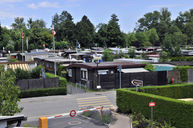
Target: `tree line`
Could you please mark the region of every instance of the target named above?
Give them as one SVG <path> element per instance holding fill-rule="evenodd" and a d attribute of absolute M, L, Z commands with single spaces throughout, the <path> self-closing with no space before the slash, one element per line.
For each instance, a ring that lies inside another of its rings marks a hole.
<path fill-rule="evenodd" d="M 112 14 L 108 22 L 109 23 L 100 23 L 95 27 L 88 17 L 84 15 L 80 21 L 76 23 L 74 23 L 72 15 L 68 12 L 64 11 L 60 14 L 55 14 L 52 19 L 52 23 L 56 32 L 55 38 L 56 42 L 56 48 L 61 49 L 71 47 L 76 47 L 80 44 L 81 47 L 87 48 L 95 46 L 106 47 L 116 47 L 114 46 L 122 47 L 131 46 L 140 47 L 157 46 L 161 46 L 166 54 L 170 56 L 178 56 L 180 53 L 180 46 L 185 45 L 192 45 L 193 41 L 193 9 L 184 12 L 180 12 L 176 19 L 172 20 L 171 17 L 171 12 L 167 8 L 163 8 L 159 11 L 147 12 L 144 16 L 137 21 L 137 24 L 133 32 L 125 33 L 120 30 L 119 20 L 116 14 Z M 24 22 L 24 18 L 17 17 L 12 25 L 12 29 L 9 30 L 5 28 L 0 26 L 0 49 L 4 48 L 11 51 L 21 51 L 21 40 L 20 33 L 23 31 L 25 35 L 25 44 L 25 49 L 30 50 L 36 48 L 43 48 L 44 44 L 48 48 L 52 48 L 53 44 L 52 33 L 50 28 L 46 28 L 46 22 L 40 19 L 36 20 L 28 19 L 27 23 Z"/>

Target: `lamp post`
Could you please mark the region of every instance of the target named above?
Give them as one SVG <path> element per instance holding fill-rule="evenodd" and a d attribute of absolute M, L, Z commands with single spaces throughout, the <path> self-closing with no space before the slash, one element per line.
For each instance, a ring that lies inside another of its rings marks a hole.
<path fill-rule="evenodd" d="M 98 66 L 100 63 L 99 59 L 98 59 L 94 61 L 97 65 L 97 73 L 96 71 L 97 75 L 97 83 L 96 81 L 97 85 L 97 89 L 100 89 L 98 81 Z"/>

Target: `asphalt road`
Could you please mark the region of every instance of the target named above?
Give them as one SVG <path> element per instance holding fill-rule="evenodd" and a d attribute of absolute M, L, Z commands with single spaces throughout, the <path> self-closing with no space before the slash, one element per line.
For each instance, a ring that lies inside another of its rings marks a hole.
<path fill-rule="evenodd" d="M 46 117 L 55 115 L 63 113 L 68 113 L 72 110 L 76 110 L 77 111 L 81 109 L 81 108 L 85 108 L 88 106 L 93 106 L 93 107 L 101 105 L 108 107 L 113 106 L 111 105 L 116 106 L 116 92 L 114 91 L 109 91 L 105 92 L 97 92 L 77 94 L 72 95 L 60 96 L 49 96 L 45 97 L 27 98 L 21 99 L 20 103 L 19 101 L 19 106 L 24 107 L 23 111 L 20 113 L 18 114 L 23 114 L 28 117 L 28 121 L 37 121 L 39 117 L 41 117 L 46 116 Z"/>
<path fill-rule="evenodd" d="M 87 119 L 83 118 L 79 116 L 75 117 L 67 117 L 55 119 L 52 119 L 48 120 L 48 128 L 106 128 L 108 127 L 97 122 L 91 121 Z M 33 126 L 38 126 L 38 122 L 36 121 L 30 121 L 32 122 L 27 122 L 28 125 Z"/>

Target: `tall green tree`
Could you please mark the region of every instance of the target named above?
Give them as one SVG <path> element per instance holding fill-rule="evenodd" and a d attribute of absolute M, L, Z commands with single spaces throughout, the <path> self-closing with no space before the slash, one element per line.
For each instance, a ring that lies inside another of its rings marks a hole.
<path fill-rule="evenodd" d="M 163 42 L 162 47 L 163 51 L 165 51 L 170 57 L 179 56 L 181 55 L 181 51 L 180 46 L 182 43 L 182 35 L 183 37 L 182 33 L 178 32 L 176 32 L 172 34 L 166 34 L 164 39 Z"/>
<path fill-rule="evenodd" d="M 151 29 L 147 31 L 146 30 L 146 35 L 150 43 L 155 46 L 159 45 L 159 37 L 155 28 L 153 28 Z"/>
<path fill-rule="evenodd" d="M 56 34 L 55 36 L 57 41 L 67 41 L 73 45 L 75 45 L 76 40 L 75 31 L 75 25 L 73 21 L 73 16 L 72 18 L 71 14 L 66 11 L 63 11 L 60 15 L 56 14 L 54 16 L 52 20 L 52 24 L 54 25 L 55 32 L 56 30 Z"/>
<path fill-rule="evenodd" d="M 94 26 L 91 22 L 87 17 L 88 16 L 83 16 L 81 20 L 81 21 L 76 24 L 76 37 L 81 46 L 81 47 L 85 47 L 88 48 L 94 46 L 94 41 L 93 43 L 94 38 L 94 34 L 95 30 Z"/>
<path fill-rule="evenodd" d="M 115 14 L 113 14 L 111 15 L 111 19 L 108 23 L 107 28 L 108 35 L 107 36 L 107 45 L 108 47 L 112 47 L 119 46 L 124 47 L 125 43 L 125 39 L 123 34 L 120 29 L 120 27 L 118 23 L 119 20 Z"/>
<path fill-rule="evenodd" d="M 12 23 L 11 27 L 12 25 L 13 29 L 18 29 L 22 30 L 26 29 L 25 22 L 24 23 L 24 18 L 23 17 L 19 18 L 21 17 L 17 17 L 16 19 L 15 17 L 14 23 Z"/>
<path fill-rule="evenodd" d="M 18 87 L 14 85 L 15 83 L 16 77 L 14 75 L 13 71 L 9 70 L 8 71 L 4 71 L 4 66 L 0 65 L 0 115 L 7 116 L 11 116 L 22 111 L 22 110 L 23 109 L 18 106 L 20 91 L 19 87 Z"/>
<path fill-rule="evenodd" d="M 103 47 L 107 47 L 108 37 L 107 39 L 108 33 L 107 28 L 107 24 L 101 24 L 103 23 L 100 24 L 97 26 L 98 30 L 96 33 L 95 38 L 95 44 L 96 42 L 98 46 Z"/>

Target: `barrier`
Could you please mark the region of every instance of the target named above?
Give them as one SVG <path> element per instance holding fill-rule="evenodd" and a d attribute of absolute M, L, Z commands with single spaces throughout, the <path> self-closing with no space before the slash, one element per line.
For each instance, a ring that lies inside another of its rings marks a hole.
<path fill-rule="evenodd" d="M 85 110 L 78 111 L 72 110 L 71 109 L 70 113 L 65 113 L 61 114 L 48 117 L 40 117 L 39 120 L 39 128 L 48 128 L 48 119 L 54 119 L 63 117 L 68 116 L 74 117 L 75 116 L 78 114 L 80 114 L 84 112 L 96 110 L 100 110 L 100 115 L 102 120 L 102 113 L 103 107 L 101 106 L 102 107 L 93 108 Z M 73 115 L 74 114 L 76 115 Z"/>

